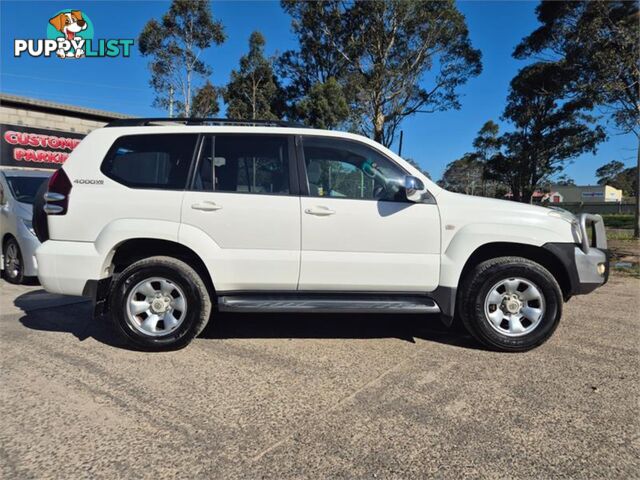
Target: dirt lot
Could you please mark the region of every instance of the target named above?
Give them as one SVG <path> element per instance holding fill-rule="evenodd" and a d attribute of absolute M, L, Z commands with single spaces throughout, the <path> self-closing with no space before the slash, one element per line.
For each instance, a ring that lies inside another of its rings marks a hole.
<path fill-rule="evenodd" d="M 45 294 L 37 287 L 12 287 L 1 281 L 0 477 L 8 478 L 366 478 L 482 477 L 487 478 L 636 478 L 640 477 L 639 348 L 640 280 L 614 275 L 609 284 L 592 295 L 572 299 L 556 335 L 540 349 L 524 354 L 502 354 L 485 351 L 466 336 L 442 328 L 437 319 L 413 317 L 281 316 L 223 316 L 187 349 L 174 353 L 152 354 L 125 350 L 115 342 L 106 324 L 89 320 L 89 304 Z"/>
<path fill-rule="evenodd" d="M 629 275 L 640 279 L 640 241 L 633 238 L 633 231 L 626 229 L 607 229 L 608 247 L 611 253 L 611 262 L 612 268 L 620 274 Z"/>

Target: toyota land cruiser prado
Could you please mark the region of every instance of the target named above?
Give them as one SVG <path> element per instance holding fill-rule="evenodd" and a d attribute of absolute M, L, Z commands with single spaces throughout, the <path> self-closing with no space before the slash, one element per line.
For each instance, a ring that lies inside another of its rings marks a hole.
<path fill-rule="evenodd" d="M 588 293 L 606 282 L 609 268 L 603 219 L 589 214 L 577 217 L 562 211 L 507 201 L 461 195 L 443 190 L 407 162 L 374 141 L 354 134 L 296 127 L 281 122 L 181 121 L 174 119 L 119 120 L 89 134 L 50 180 L 43 209 L 36 210 L 33 223 L 42 243 L 36 253 L 40 281 L 48 292 L 94 297 L 98 313 L 108 311 L 116 329 L 128 340 L 147 350 L 182 347 L 199 334 L 216 311 L 439 313 L 448 324 L 456 315 L 472 335 L 490 348 L 519 352 L 538 346 L 551 336 L 561 318 L 563 303 L 574 295 Z"/>

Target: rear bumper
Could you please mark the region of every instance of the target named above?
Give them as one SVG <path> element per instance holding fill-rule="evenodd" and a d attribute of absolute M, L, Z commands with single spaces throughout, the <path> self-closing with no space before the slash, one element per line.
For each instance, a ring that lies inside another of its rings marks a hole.
<path fill-rule="evenodd" d="M 49 240 L 41 245 L 36 251 L 36 257 L 38 265 L 38 279 L 47 292 L 81 296 L 86 294 L 85 287 L 88 280 L 104 278 L 110 273 L 103 271 L 104 259 L 95 249 L 93 243 L 87 242 L 72 242 Z"/>

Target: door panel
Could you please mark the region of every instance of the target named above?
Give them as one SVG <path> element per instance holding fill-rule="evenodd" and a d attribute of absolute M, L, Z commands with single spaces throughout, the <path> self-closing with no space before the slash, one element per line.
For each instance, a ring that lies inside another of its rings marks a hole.
<path fill-rule="evenodd" d="M 195 191 L 185 192 L 182 209 L 182 223 L 200 229 L 211 239 L 211 247 L 203 259 L 212 272 L 217 291 L 245 290 L 296 290 L 299 272 L 300 230 L 300 198 L 291 194 L 289 175 L 290 149 L 288 137 L 271 135 L 218 135 L 204 138 L 194 181 Z"/>
<path fill-rule="evenodd" d="M 436 205 L 383 202 L 363 200 L 316 198 L 302 198 L 302 243 L 301 270 L 299 286 L 300 290 L 346 290 L 411 291 L 430 291 L 437 287 L 439 272 L 439 218 Z M 336 213 L 325 216 L 310 215 L 306 210 L 328 208 Z"/>
<path fill-rule="evenodd" d="M 309 196 L 301 197 L 302 236 L 299 290 L 331 290 L 424 292 L 434 290 L 438 285 L 440 261 L 440 221 L 437 205 L 432 203 L 408 203 L 403 189 L 405 172 L 392 161 L 373 148 L 359 142 L 315 137 L 302 137 L 304 161 L 298 165 L 308 183 Z"/>

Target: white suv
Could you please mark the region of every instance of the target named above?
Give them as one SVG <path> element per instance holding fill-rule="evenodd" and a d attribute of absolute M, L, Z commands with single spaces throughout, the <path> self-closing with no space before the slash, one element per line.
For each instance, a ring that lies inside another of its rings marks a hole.
<path fill-rule="evenodd" d="M 34 224 L 44 244 L 36 251 L 40 282 L 50 292 L 95 297 L 97 314 L 109 310 L 116 329 L 137 346 L 151 350 L 182 347 L 200 333 L 214 311 L 439 313 L 448 324 L 456 314 L 477 340 L 494 349 L 521 351 L 540 345 L 551 335 L 560 320 L 563 302 L 577 294 L 587 293 L 606 282 L 608 271 L 605 230 L 600 216 L 583 216 L 579 220 L 569 213 L 518 203 L 462 195 L 445 191 L 400 157 L 370 139 L 347 133 L 300 128 L 279 122 L 189 121 L 139 119 L 116 121 L 86 137 L 50 181 L 44 208 L 35 210 Z"/>

